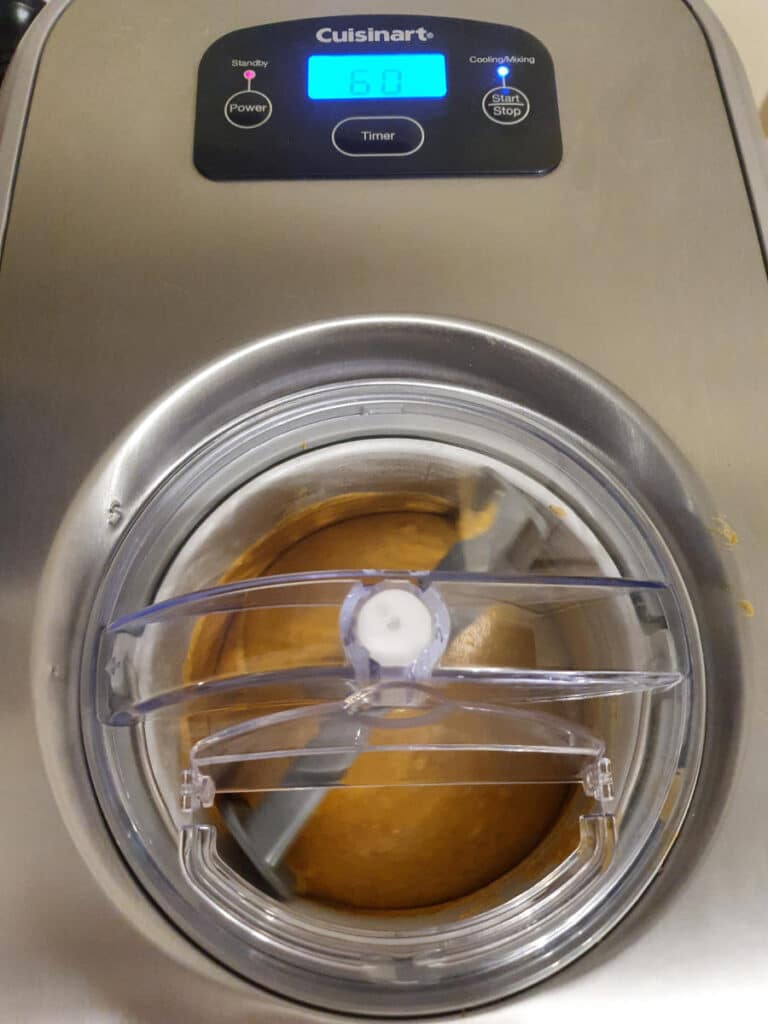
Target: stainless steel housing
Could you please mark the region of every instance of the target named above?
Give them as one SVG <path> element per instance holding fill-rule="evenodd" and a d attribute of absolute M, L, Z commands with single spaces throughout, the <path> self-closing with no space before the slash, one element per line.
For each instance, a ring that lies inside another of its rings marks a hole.
<path fill-rule="evenodd" d="M 767 605 L 765 456 L 761 450 L 768 302 L 763 251 L 766 192 L 759 137 L 736 58 L 702 4 L 655 0 L 647 5 L 582 3 L 484 3 L 474 16 L 514 21 L 538 33 L 555 54 L 566 130 L 566 161 L 557 175 L 539 183 L 466 182 L 456 228 L 461 250 L 449 247 L 439 211 L 455 199 L 452 183 L 396 184 L 379 210 L 367 187 L 345 188 L 342 206 L 328 187 L 314 185 L 301 201 L 282 188 L 263 188 L 258 247 L 241 227 L 248 186 L 205 193 L 188 165 L 188 133 L 195 58 L 212 36 L 255 19 L 240 3 L 184 4 L 190 30 L 181 40 L 170 18 L 148 31 L 148 5 L 117 13 L 117 3 L 52 4 L 31 31 L 3 93 L 2 210 L 11 209 L 0 279 L 9 414 L 14 418 L 9 474 L 25 516 L 9 518 L 5 532 L 8 671 L 23 680 L 33 591 L 46 547 L 72 488 L 107 439 L 171 381 L 241 340 L 343 309 L 363 314 L 422 309 L 504 323 L 545 339 L 608 376 L 654 417 L 713 495 L 712 504 L 677 453 L 632 405 L 621 414 L 610 391 L 590 407 L 556 386 L 569 360 L 551 354 L 546 379 L 530 374 L 532 408 L 545 407 L 554 381 L 560 420 L 598 442 L 669 540 L 698 615 L 711 624 L 703 654 L 708 667 L 710 726 L 701 778 L 691 814 L 662 878 L 632 917 L 577 968 L 524 997 L 545 1016 L 593 1011 L 596 984 L 606 1008 L 651 971 L 656 985 L 635 995 L 645 1014 L 666 1009 L 669 997 L 684 993 L 690 1008 L 735 1007 L 761 984 L 765 938 L 765 825 L 754 812 L 764 798 L 764 636 L 757 634 Z M 4 739 L 9 763 L 27 774 L 34 812 L 18 818 L 5 904 L 13 917 L 29 915 L 29 946 L 62 978 L 62 949 L 68 945 L 77 980 L 55 997 L 98 1006 L 141 1005 L 126 976 L 153 986 L 157 1020 L 191 1007 L 246 1014 L 249 997 L 198 981 L 169 967 L 147 983 L 151 954 L 112 917 L 62 842 L 56 841 L 58 882 L 44 913 L 32 900 L 51 853 L 34 836 L 54 836 L 53 806 L 38 782 L 28 714 L 23 699 Z M 223 983 L 229 976 L 192 948 L 139 893 L 96 809 L 79 744 L 62 730 L 73 711 L 55 658 L 42 681 L 42 742 L 61 806 L 96 877 L 145 932 L 182 960 Z M 138 466 L 148 429 L 173 459 L 184 451 L 161 432 L 162 406 L 121 444 L 120 476 L 92 475 L 85 512 L 99 528 L 77 537 L 99 562 L 124 511 L 153 487 Z M 459 386 L 491 378 L 493 393 L 519 398 L 515 377 L 500 374 L 494 330 L 468 349 L 455 347 L 433 319 L 426 361 Z M 55 617 L 54 645 L 66 646 L 73 600 L 85 600 L 90 582 L 75 552 L 59 552 L 60 575 L 42 598 Z M 136 39 L 145 76 L 108 113 L 86 97 L 95 67 L 130 76 L 137 54 Z M 412 373 L 409 348 L 386 321 L 369 335 L 365 355 L 385 373 Z M 121 145 L 117 125 L 130 115 L 141 140 L 175 169 L 173 179 L 155 171 L 137 190 L 139 160 Z M 311 367 L 293 368 L 268 344 L 261 349 L 276 394 L 311 382 Z M 353 236 L 395 200 L 398 213 L 376 223 L 380 246 L 362 260 Z M 5 960 L 19 965 L 13 1000 L 27 1018 L 42 1012 L 13 949 Z M 40 221 L 40 201 L 54 161 L 58 217 Z M 229 226 L 229 243 L 200 265 L 188 255 Z M 211 425 L 190 402 L 187 444 L 207 437 Z M 335 357 L 327 337 L 310 351 L 298 332 L 292 358 Z M 306 14 L 306 5 L 261 4 L 262 20 Z M 495 271 L 522 240 L 526 254 L 513 279 Z M 66 424 L 69 442 L 36 474 L 24 469 L 55 447 Z M 626 113 L 639 67 L 645 67 L 645 102 Z M 338 240 L 333 280 L 322 269 L 331 225 Z M 162 110 L 151 87 L 161 65 L 169 85 Z M 85 908 L 97 908 L 98 936 L 76 925 Z M 199 290 L 200 275 L 220 282 L 214 308 Z M 312 226 L 297 248 L 285 213 Z M 272 1020 L 303 1015 L 264 996 Z M 260 274 L 269 284 L 268 307 L 251 287 Z M 71 146 L 73 117 L 90 126 Z M 43 45 L 47 46 L 30 111 L 29 102 Z M 93 947 L 98 948 L 99 984 L 92 977 Z M 517 357 L 525 364 L 527 343 L 513 342 Z M 501 1020 L 508 1011 L 500 1006 L 484 1016 Z M 247 401 L 265 397 L 261 379 Z M 288 250 L 312 257 L 285 263 Z"/>

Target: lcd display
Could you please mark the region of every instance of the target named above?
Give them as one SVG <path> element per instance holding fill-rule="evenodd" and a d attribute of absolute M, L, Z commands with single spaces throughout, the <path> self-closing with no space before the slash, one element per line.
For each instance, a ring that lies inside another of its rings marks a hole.
<path fill-rule="evenodd" d="M 365 100 L 411 98 L 441 98 L 447 95 L 446 61 L 444 53 L 368 54 L 362 53 L 351 55 L 313 55 L 308 58 L 307 89 L 309 98 L 315 100 Z"/>

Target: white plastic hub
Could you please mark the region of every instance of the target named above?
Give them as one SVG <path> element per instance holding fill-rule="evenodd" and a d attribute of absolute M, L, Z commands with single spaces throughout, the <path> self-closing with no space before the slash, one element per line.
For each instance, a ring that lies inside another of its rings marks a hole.
<path fill-rule="evenodd" d="M 378 591 L 364 603 L 358 614 L 355 630 L 357 642 L 367 650 L 370 657 L 383 667 L 408 666 L 431 644 L 434 630 L 432 613 L 415 593 L 405 590 L 392 588 Z"/>

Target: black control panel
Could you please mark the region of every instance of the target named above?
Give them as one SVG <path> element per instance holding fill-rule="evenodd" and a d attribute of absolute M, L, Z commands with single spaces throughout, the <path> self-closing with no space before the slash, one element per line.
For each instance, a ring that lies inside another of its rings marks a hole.
<path fill-rule="evenodd" d="M 194 164 L 203 175 L 214 180 L 486 175 L 538 175 L 552 171 L 563 157 L 553 61 L 543 43 L 527 32 L 510 26 L 462 19 L 397 15 L 375 15 L 305 19 L 239 29 L 215 41 L 204 54 L 199 67 L 194 149 Z"/>

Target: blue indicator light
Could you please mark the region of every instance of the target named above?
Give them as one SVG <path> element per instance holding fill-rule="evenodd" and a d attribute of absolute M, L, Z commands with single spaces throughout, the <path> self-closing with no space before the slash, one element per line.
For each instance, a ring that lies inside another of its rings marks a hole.
<path fill-rule="evenodd" d="M 506 65 L 502 65 L 497 68 L 497 75 L 504 78 L 508 76 L 511 70 Z"/>
<path fill-rule="evenodd" d="M 447 93 L 446 59 L 444 54 L 435 53 L 395 54 L 315 55 L 308 57 L 307 93 L 311 100 L 359 100 L 421 98 L 443 98 Z"/>

